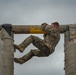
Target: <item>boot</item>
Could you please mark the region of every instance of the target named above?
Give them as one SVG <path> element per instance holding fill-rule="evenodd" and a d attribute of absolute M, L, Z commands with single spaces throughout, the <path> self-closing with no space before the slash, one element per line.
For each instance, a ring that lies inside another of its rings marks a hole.
<path fill-rule="evenodd" d="M 14 60 L 16 63 L 23 64 L 24 62 L 25 61 L 19 58 L 14 58 Z"/>
<path fill-rule="evenodd" d="M 17 49 L 22 53 L 24 50 L 24 48 L 18 45 L 14 44 L 15 49 Z"/>
<path fill-rule="evenodd" d="M 32 52 L 30 50 L 30 52 L 23 56 L 24 57 L 18 58 L 14 58 L 14 61 L 17 63 L 22 64 L 26 62 L 34 56 Z"/>

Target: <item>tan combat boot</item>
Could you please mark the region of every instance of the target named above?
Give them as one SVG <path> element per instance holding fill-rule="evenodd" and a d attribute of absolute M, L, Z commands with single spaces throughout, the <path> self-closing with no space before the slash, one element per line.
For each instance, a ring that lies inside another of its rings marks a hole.
<path fill-rule="evenodd" d="M 24 50 L 24 48 L 18 45 L 14 44 L 15 49 L 17 49 L 21 52 L 25 51 Z"/>
<path fill-rule="evenodd" d="M 24 62 L 25 61 L 20 58 L 14 58 L 14 60 L 16 63 L 23 64 Z"/>

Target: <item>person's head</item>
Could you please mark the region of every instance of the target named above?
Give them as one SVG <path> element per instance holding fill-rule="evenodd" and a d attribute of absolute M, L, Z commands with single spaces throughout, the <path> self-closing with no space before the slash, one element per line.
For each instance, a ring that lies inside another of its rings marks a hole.
<path fill-rule="evenodd" d="M 53 22 L 51 25 L 53 28 L 58 29 L 59 29 L 59 23 L 57 22 Z"/>

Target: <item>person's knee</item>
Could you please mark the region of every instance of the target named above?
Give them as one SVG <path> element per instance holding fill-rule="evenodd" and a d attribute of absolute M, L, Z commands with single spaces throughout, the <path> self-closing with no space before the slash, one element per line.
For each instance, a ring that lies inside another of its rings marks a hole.
<path fill-rule="evenodd" d="M 50 52 L 45 51 L 41 51 L 41 55 L 44 57 L 48 57 L 50 54 Z"/>
<path fill-rule="evenodd" d="M 31 50 L 31 53 L 36 54 L 34 53 L 38 53 L 38 51 L 36 50 Z"/>
<path fill-rule="evenodd" d="M 51 54 L 40 53 L 42 54 L 39 54 L 39 57 L 47 57 Z"/>
<path fill-rule="evenodd" d="M 50 50 L 48 48 L 45 52 L 44 50 L 45 55 L 48 56 L 50 55 Z"/>
<path fill-rule="evenodd" d="M 33 50 L 29 51 L 33 53 L 35 51 Z"/>
<path fill-rule="evenodd" d="M 35 36 L 31 35 L 29 36 L 32 38 Z"/>
<path fill-rule="evenodd" d="M 54 50 L 47 52 L 46 56 L 50 56 L 54 51 Z"/>
<path fill-rule="evenodd" d="M 33 50 L 30 51 L 33 55 L 34 51 Z"/>
<path fill-rule="evenodd" d="M 49 56 L 50 54 L 51 53 L 47 53 L 46 56 Z"/>
<path fill-rule="evenodd" d="M 28 37 L 33 40 L 33 38 L 36 36 L 31 35 Z"/>

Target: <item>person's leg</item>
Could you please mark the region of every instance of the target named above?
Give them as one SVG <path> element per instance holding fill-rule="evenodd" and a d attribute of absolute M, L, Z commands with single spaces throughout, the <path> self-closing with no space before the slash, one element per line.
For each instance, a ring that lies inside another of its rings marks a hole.
<path fill-rule="evenodd" d="M 44 44 L 43 40 L 38 37 L 34 36 L 31 36 L 32 40 L 30 43 L 34 43 L 32 44 L 39 49 L 35 50 L 37 49 L 32 50 L 28 53 L 22 57 L 20 58 L 16 58 L 14 59 L 16 63 L 18 63 L 22 64 L 30 59 L 34 56 L 42 57 L 49 56 L 50 55 L 50 51 L 48 47 Z M 26 42 L 25 41 L 23 42 L 18 46 L 22 46 L 22 44 L 24 48 L 26 44 L 26 48 L 28 46 Z M 28 43 L 29 39 L 28 41 L 25 39 Z"/>
<path fill-rule="evenodd" d="M 50 52 L 51 55 L 53 53 L 55 49 L 53 45 L 52 47 L 50 43 L 50 49 L 46 46 L 43 40 L 38 37 L 33 36 L 33 42 L 32 42 L 34 46 L 38 48 L 43 54 L 47 54 L 47 56 Z"/>
<path fill-rule="evenodd" d="M 22 64 L 29 60 L 30 59 L 34 56 L 41 57 L 45 57 L 50 55 L 50 52 L 44 52 L 37 49 L 34 49 L 32 50 L 28 53 L 22 57 L 20 58 L 14 58 L 14 61 L 17 63 Z M 46 51 L 47 51 L 47 50 L 46 49 Z"/>
<path fill-rule="evenodd" d="M 26 47 L 30 44 L 32 43 L 33 39 L 32 40 L 32 35 L 31 35 L 25 39 L 22 43 L 18 45 L 14 44 L 15 49 L 17 49 L 21 52 L 23 52 Z"/>
<path fill-rule="evenodd" d="M 18 45 L 14 44 L 15 49 L 17 49 L 21 52 L 23 52 L 26 47 L 30 44 L 32 43 L 34 46 L 41 50 L 44 50 L 45 47 L 47 47 L 44 43 L 42 39 L 36 36 L 30 35 L 32 36 L 27 37 L 22 43 Z"/>

